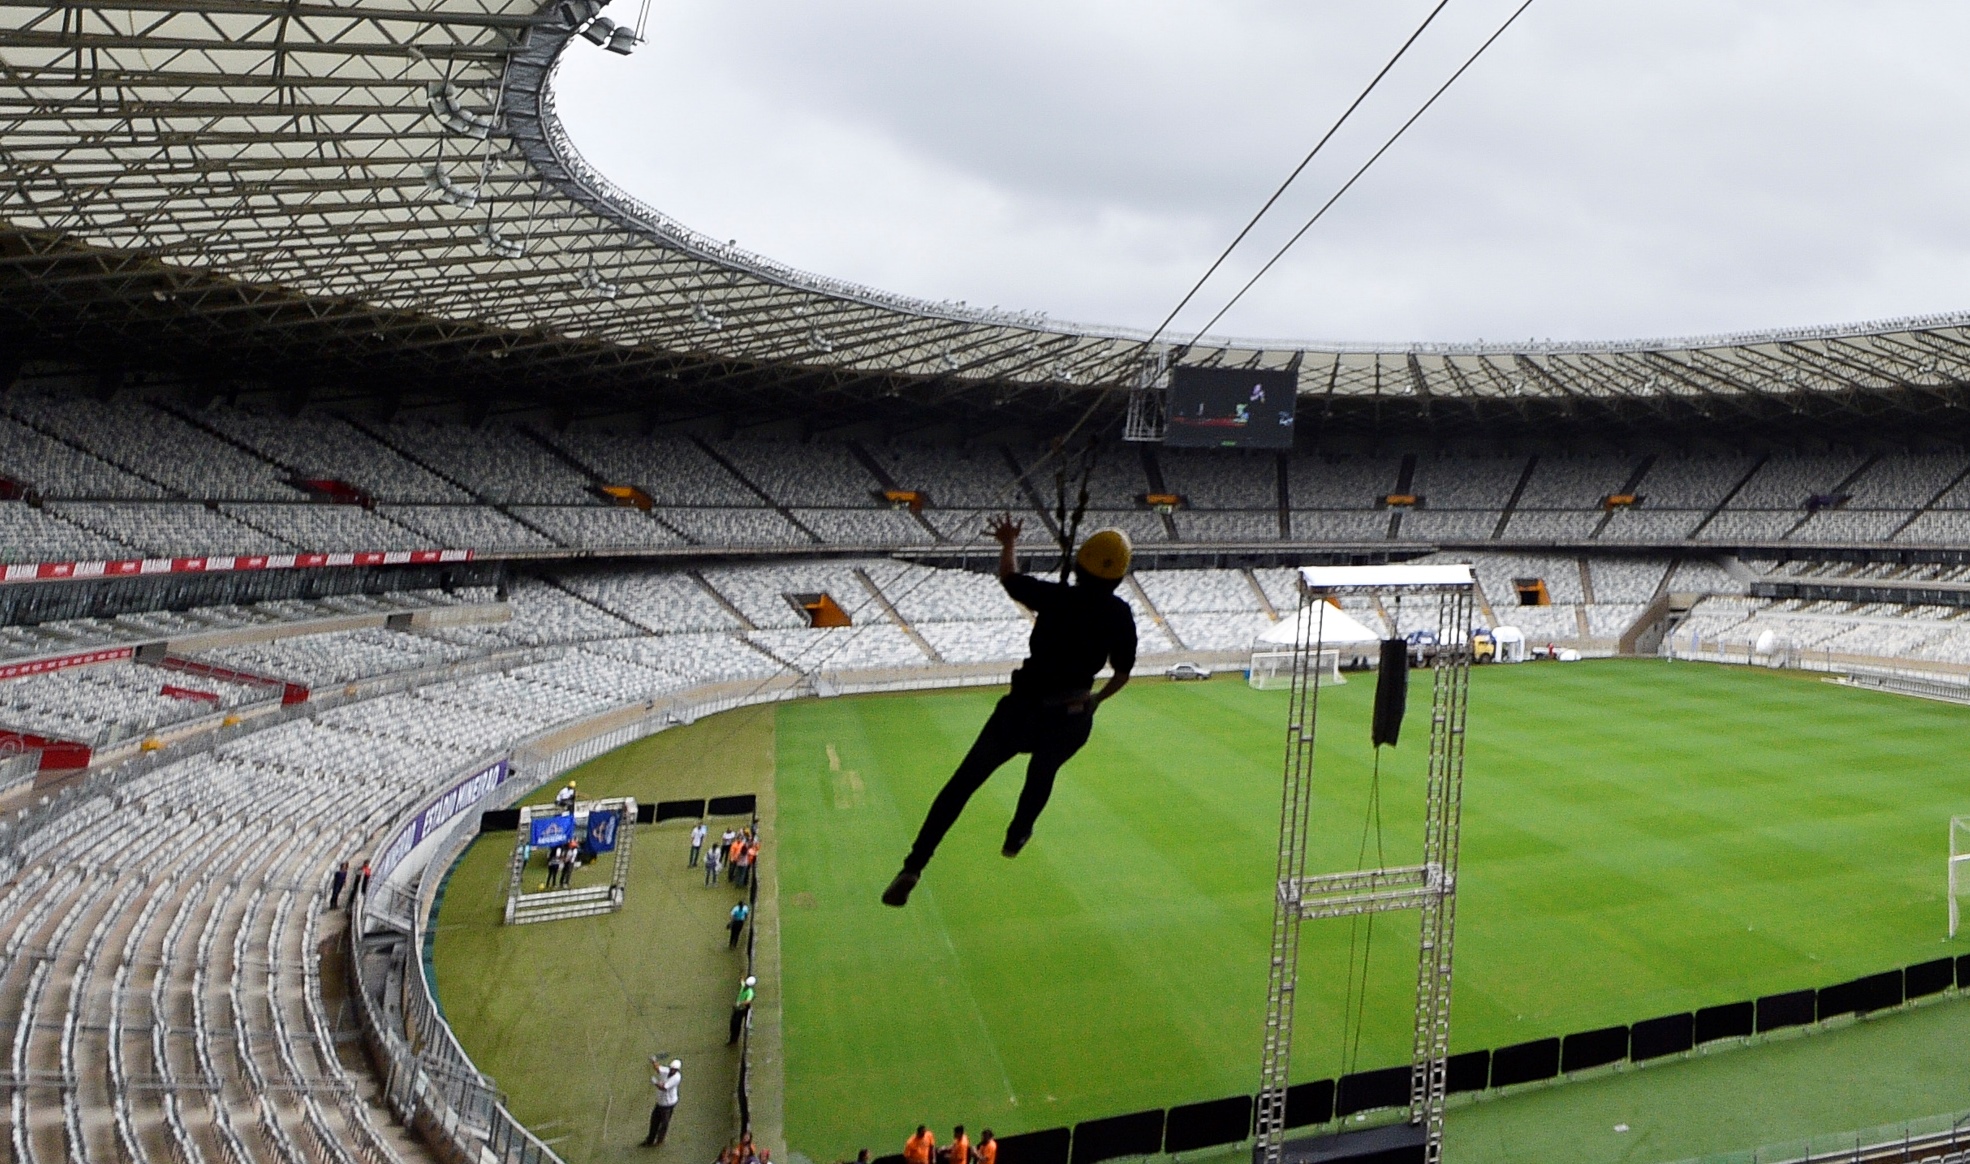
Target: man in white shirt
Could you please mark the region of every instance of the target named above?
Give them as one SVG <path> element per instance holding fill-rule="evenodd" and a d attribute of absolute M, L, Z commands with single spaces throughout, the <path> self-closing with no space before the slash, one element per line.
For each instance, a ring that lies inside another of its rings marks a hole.
<path fill-rule="evenodd" d="M 678 1101 L 681 1078 L 681 1059 L 672 1059 L 667 1065 L 653 1055 L 649 1060 L 656 1073 L 651 1078 L 652 1085 L 657 1088 L 657 1096 L 651 1115 L 648 1136 L 642 1146 L 655 1146 L 663 1143 Z"/>
<path fill-rule="evenodd" d="M 707 826 L 701 820 L 690 832 L 690 849 L 687 867 L 696 867 L 708 832 Z"/>

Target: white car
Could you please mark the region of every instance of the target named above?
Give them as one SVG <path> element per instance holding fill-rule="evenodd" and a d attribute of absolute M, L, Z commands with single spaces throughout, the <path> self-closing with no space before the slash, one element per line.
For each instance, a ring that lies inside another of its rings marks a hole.
<path fill-rule="evenodd" d="M 1212 673 L 1209 669 L 1201 667 L 1189 662 L 1180 662 L 1169 667 L 1166 671 L 1167 678 L 1178 681 L 1187 680 L 1206 680 L 1212 678 Z"/>

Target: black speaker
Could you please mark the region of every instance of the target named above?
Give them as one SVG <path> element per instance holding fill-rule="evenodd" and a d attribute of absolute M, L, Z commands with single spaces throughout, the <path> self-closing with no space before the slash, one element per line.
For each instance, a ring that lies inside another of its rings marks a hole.
<path fill-rule="evenodd" d="M 1384 639 L 1381 644 L 1379 670 L 1372 717 L 1372 746 L 1396 746 L 1405 714 L 1408 679 L 1408 644 L 1404 639 Z"/>

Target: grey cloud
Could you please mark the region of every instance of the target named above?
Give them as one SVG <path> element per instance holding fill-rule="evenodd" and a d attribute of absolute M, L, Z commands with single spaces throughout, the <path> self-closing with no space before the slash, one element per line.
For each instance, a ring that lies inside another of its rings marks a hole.
<path fill-rule="evenodd" d="M 1415 3 L 905 3 L 677 0 L 655 8 L 652 43 L 626 61 L 576 46 L 560 74 L 561 111 L 582 150 L 625 186 L 688 223 L 794 264 L 910 294 L 1047 310 L 1058 316 L 1141 326 L 1159 318 L 1428 7 Z M 1946 5 L 1542 0 L 1221 325 L 1229 334 L 1368 339 L 1607 338 L 1827 322 L 1970 307 L 1965 130 L 1970 81 L 1953 56 L 1970 31 L 1970 11 Z M 1199 323 L 1509 10 L 1509 0 L 1455 0 L 1421 45 L 1203 301 Z"/>

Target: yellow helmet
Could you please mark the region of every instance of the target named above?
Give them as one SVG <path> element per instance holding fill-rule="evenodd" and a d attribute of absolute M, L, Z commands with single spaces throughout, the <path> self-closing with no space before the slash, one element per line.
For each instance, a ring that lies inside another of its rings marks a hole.
<path fill-rule="evenodd" d="M 1076 564 L 1094 577 L 1107 581 L 1118 581 L 1128 572 L 1132 556 L 1132 542 L 1125 532 L 1112 528 L 1097 531 L 1085 539 L 1076 556 Z"/>

